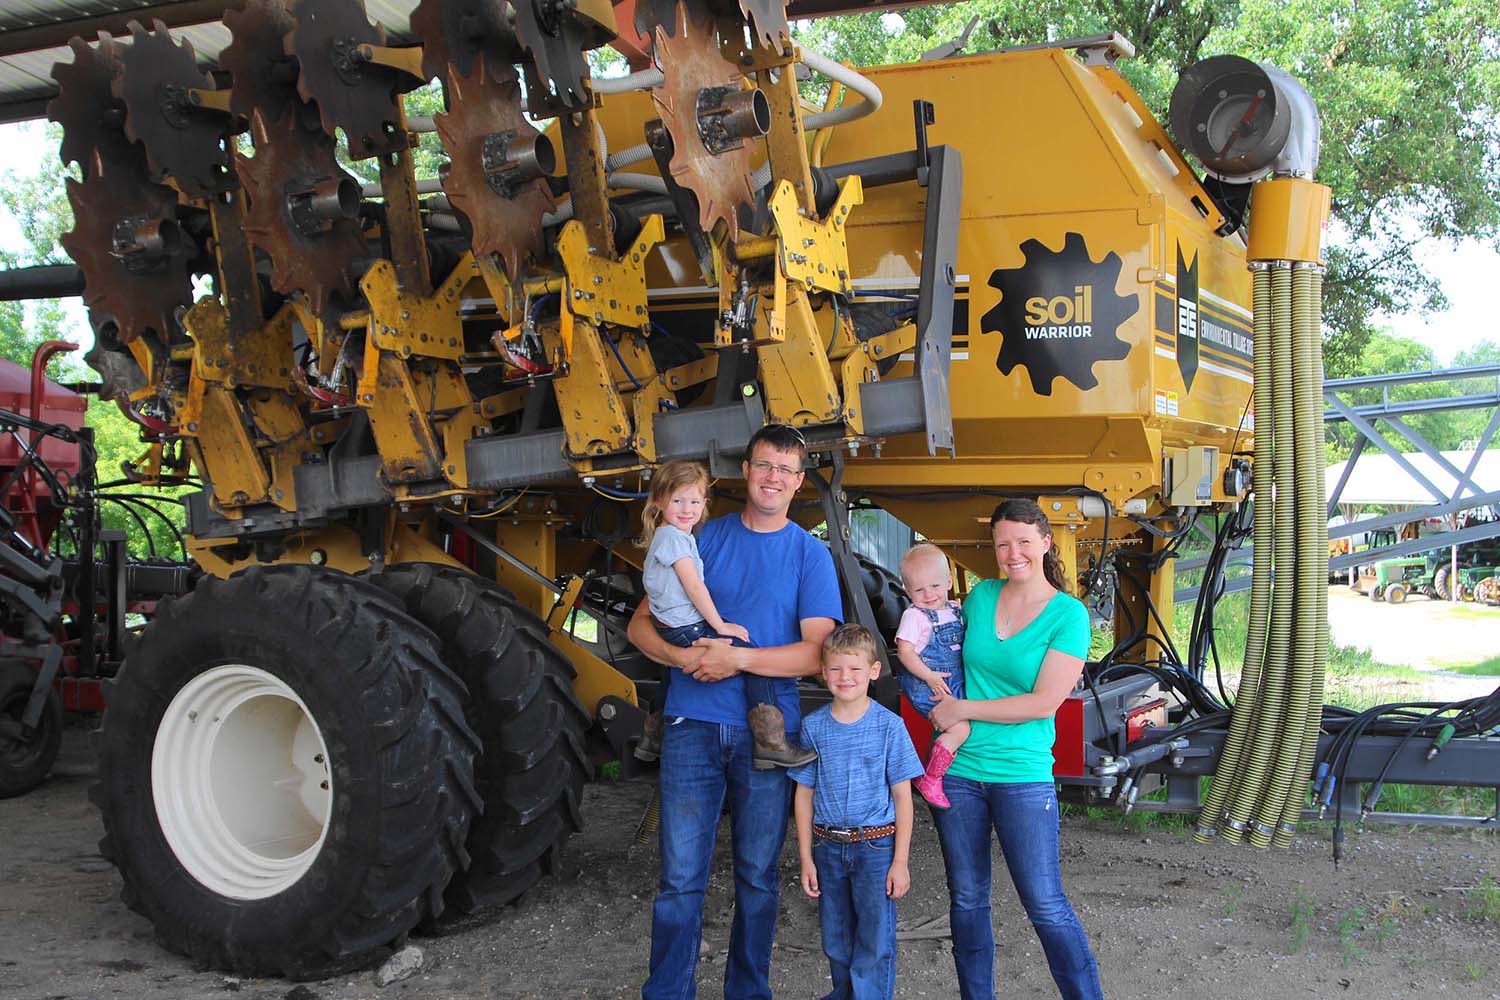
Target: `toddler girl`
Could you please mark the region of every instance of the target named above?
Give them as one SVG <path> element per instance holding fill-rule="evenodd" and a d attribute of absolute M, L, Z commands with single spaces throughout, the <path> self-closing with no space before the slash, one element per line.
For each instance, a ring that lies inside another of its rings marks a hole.
<path fill-rule="evenodd" d="M 912 604 L 903 614 L 896 636 L 898 659 L 905 669 L 900 678 L 902 689 L 912 706 L 925 717 L 930 715 L 936 696 L 963 698 L 962 652 L 964 633 L 959 604 L 948 597 L 952 582 L 948 559 L 937 546 L 922 542 L 905 553 L 900 564 L 901 575 Z M 942 779 L 971 730 L 966 720 L 942 732 L 932 744 L 924 775 L 914 782 L 915 789 L 936 808 L 949 808 L 949 802 L 943 790 Z"/>
<path fill-rule="evenodd" d="M 695 462 L 676 460 L 664 464 L 653 478 L 642 516 L 643 530 L 641 544 L 648 548 L 642 575 L 652 617 L 660 636 L 675 647 L 691 647 L 699 638 L 727 638 L 739 645 L 750 645 L 750 636 L 744 627 L 723 621 L 703 580 L 704 563 L 693 532 L 706 515 L 709 478 L 705 466 Z M 748 720 L 755 741 L 753 762 L 756 769 L 802 766 L 817 759 L 817 753 L 787 744 L 778 709 L 772 721 L 765 709 L 776 709 L 774 679 L 746 672 L 744 677 Z M 659 755 L 659 719 L 649 718 L 635 756 L 651 760 Z"/>

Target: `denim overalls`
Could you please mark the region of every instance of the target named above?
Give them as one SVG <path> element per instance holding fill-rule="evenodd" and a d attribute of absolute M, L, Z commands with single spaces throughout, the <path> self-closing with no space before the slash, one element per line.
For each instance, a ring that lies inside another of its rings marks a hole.
<path fill-rule="evenodd" d="M 925 665 L 933 671 L 950 674 L 945 680 L 954 698 L 964 698 L 964 681 L 962 663 L 962 649 L 964 634 L 964 626 L 961 615 L 950 622 L 938 624 L 938 610 L 920 609 L 926 614 L 932 626 L 931 636 L 919 655 Z M 912 706 L 925 717 L 931 713 L 934 703 L 930 686 L 904 670 L 900 677 L 902 689 Z M 949 605 L 958 616 L 960 606 L 950 601 Z"/>

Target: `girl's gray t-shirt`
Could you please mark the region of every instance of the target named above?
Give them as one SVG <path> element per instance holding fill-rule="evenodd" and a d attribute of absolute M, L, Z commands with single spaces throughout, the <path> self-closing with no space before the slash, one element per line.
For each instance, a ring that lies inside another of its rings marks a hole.
<path fill-rule="evenodd" d="M 661 623 L 670 627 L 678 627 L 703 621 L 705 616 L 693 605 L 672 565 L 686 556 L 692 559 L 700 580 L 704 579 L 704 564 L 693 535 L 665 522 L 654 532 L 644 564 L 643 581 L 650 604 L 651 613 Z"/>

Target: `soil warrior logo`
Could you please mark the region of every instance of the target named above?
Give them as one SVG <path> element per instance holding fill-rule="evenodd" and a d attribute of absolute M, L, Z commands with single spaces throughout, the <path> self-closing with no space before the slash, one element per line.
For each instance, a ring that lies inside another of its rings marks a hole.
<path fill-rule="evenodd" d="M 1050 396 L 1055 379 L 1061 376 L 1084 391 L 1099 385 L 1092 369 L 1097 362 L 1125 359 L 1131 346 L 1116 335 L 1120 326 L 1138 311 L 1137 298 L 1119 295 L 1114 291 L 1123 264 L 1117 253 L 1109 252 L 1099 264 L 1091 261 L 1082 234 L 1068 232 L 1062 250 L 1054 252 L 1034 238 L 1020 245 L 1026 262 L 1021 268 L 995 270 L 987 283 L 1001 292 L 1001 302 L 981 317 L 981 332 L 1001 332 L 1002 342 L 996 361 L 1000 373 L 1008 375 L 1018 365 L 1026 365 L 1035 393 Z"/>

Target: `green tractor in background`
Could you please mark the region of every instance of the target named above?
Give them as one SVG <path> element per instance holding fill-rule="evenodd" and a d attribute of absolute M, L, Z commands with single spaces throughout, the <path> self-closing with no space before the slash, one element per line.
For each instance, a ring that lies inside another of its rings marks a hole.
<path fill-rule="evenodd" d="M 1453 600 L 1456 585 L 1459 600 L 1500 606 L 1500 537 L 1472 541 L 1458 547 L 1456 566 L 1451 550 L 1445 547 L 1423 553 L 1380 560 L 1359 566 L 1351 583 L 1352 588 L 1376 601 L 1399 604 L 1416 591 L 1433 600 Z M 1421 524 L 1415 521 L 1397 528 L 1382 528 L 1368 534 L 1356 548 L 1376 549 L 1421 537 Z M 1490 518 L 1470 514 L 1454 527 L 1462 529 L 1484 522 Z"/>
<path fill-rule="evenodd" d="M 1361 567 L 1356 589 L 1369 595 L 1373 600 L 1400 604 L 1415 590 L 1431 595 L 1432 575 L 1426 557 L 1419 555 L 1387 559 Z"/>
<path fill-rule="evenodd" d="M 1403 603 L 1412 592 L 1419 592 L 1434 600 L 1453 600 L 1456 579 L 1458 600 L 1500 606 L 1500 551 L 1488 552 L 1493 548 L 1500 548 L 1500 541 L 1488 541 L 1460 547 L 1456 578 L 1449 550 L 1444 549 L 1425 554 L 1387 559 L 1360 568 L 1356 589 L 1369 595 L 1373 600 L 1396 604 Z"/>

